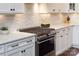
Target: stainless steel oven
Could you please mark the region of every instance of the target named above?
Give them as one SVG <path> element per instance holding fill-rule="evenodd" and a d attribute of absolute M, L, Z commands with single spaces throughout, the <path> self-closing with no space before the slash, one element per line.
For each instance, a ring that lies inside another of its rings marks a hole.
<path fill-rule="evenodd" d="M 38 47 L 38 54 L 39 56 L 43 56 L 47 55 L 51 52 L 55 52 L 54 39 L 55 37 L 53 35 L 52 37 L 48 37 L 48 38 L 42 41 L 38 42 L 37 41 Z M 52 54 L 55 55 L 55 53 Z"/>

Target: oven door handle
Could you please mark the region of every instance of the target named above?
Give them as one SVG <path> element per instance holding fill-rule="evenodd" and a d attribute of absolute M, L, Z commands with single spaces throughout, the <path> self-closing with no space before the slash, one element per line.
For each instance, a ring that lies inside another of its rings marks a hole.
<path fill-rule="evenodd" d="M 41 43 L 51 40 L 55 40 L 53 38 L 49 38 L 40 42 L 37 42 L 37 44 L 41 44 Z"/>

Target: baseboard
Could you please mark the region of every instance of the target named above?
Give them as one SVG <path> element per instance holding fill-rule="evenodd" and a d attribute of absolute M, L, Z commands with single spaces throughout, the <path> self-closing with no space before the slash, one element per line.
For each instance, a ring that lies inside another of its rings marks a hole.
<path fill-rule="evenodd" d="M 72 47 L 79 48 L 79 44 L 77 44 L 73 43 Z"/>

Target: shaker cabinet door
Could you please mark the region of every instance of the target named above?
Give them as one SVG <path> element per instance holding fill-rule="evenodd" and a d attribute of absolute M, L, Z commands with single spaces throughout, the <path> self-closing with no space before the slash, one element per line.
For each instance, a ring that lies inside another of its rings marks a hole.
<path fill-rule="evenodd" d="M 22 57 L 23 56 L 34 56 L 34 47 L 32 46 L 33 47 L 26 48 L 20 51 Z"/>

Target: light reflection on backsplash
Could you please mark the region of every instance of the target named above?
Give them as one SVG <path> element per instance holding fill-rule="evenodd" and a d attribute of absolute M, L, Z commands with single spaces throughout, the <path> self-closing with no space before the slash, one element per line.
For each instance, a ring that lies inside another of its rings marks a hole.
<path fill-rule="evenodd" d="M 40 14 L 41 19 L 41 23 L 44 24 L 49 24 L 50 22 L 49 23 L 50 19 L 49 21 L 51 15 L 49 14 Z"/>

